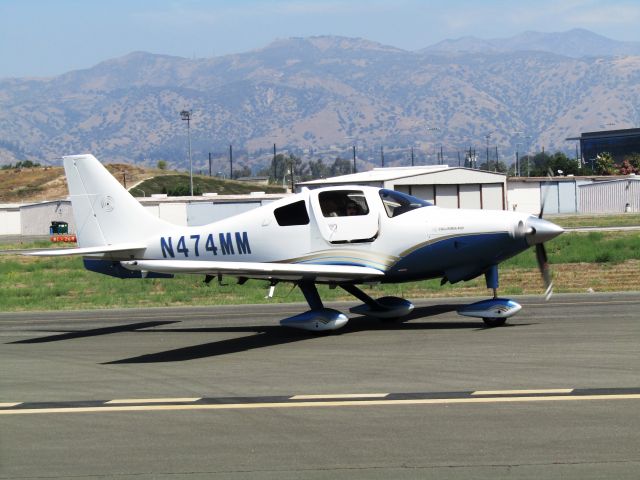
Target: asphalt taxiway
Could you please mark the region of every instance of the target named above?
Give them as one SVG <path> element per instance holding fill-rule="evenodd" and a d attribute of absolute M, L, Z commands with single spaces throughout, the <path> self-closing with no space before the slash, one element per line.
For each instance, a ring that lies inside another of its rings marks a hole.
<path fill-rule="evenodd" d="M 303 304 L 0 314 L 0 478 L 428 478 L 603 478 L 637 478 L 640 460 L 640 293 L 617 294 L 555 295 L 548 304 L 538 297 L 522 297 L 523 310 L 505 327 L 488 329 L 479 321 L 458 316 L 454 309 L 464 300 L 446 299 L 418 301 L 416 310 L 405 322 L 391 323 L 355 316 L 343 330 L 321 335 L 278 327 L 278 320 L 306 309 Z M 352 303 L 330 305 L 345 311 Z"/>

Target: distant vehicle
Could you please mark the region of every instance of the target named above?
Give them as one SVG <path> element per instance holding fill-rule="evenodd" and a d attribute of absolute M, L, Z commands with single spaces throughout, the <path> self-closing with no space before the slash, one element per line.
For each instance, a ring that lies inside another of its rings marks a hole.
<path fill-rule="evenodd" d="M 31 255 L 82 255 L 86 269 L 121 278 L 170 277 L 178 273 L 203 275 L 207 282 L 225 275 L 237 277 L 242 285 L 249 278 L 271 281 L 271 295 L 276 282 L 291 282 L 299 286 L 311 310 L 280 321 L 282 325 L 314 331 L 338 329 L 349 321 L 342 312 L 324 307 L 316 287 L 317 283 L 340 287 L 365 303 L 351 309 L 352 312 L 383 318 L 401 317 L 412 311 L 413 303 L 398 297 L 371 298 L 357 286 L 362 284 L 393 283 L 441 277 L 443 284 L 469 280 L 484 274 L 488 288 L 493 288 L 493 298 L 462 307 L 457 313 L 483 319 L 488 326 L 500 326 L 521 308 L 515 301 L 497 297 L 499 263 L 531 247 L 535 247 L 547 294 L 551 293 L 552 285 L 544 243 L 562 233 L 562 228 L 537 216 L 505 211 L 441 209 L 425 201 L 396 191 L 355 185 L 308 190 L 241 214 L 208 225 L 187 227 L 170 224 L 147 212 L 92 155 L 64 156 L 64 165 L 73 207 L 79 247 L 74 248 L 20 252 Z"/>

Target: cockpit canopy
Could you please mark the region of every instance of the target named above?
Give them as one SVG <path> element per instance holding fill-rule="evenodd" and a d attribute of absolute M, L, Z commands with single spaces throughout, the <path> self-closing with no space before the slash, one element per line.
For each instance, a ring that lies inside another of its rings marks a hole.
<path fill-rule="evenodd" d="M 380 196 L 387 214 L 391 218 L 395 217 L 412 210 L 428 206 L 433 206 L 431 203 L 404 193 L 392 190 L 382 189 L 379 192 Z"/>
<path fill-rule="evenodd" d="M 393 218 L 416 209 L 432 205 L 431 203 L 397 191 L 367 187 L 350 186 L 346 188 L 331 188 L 308 192 L 309 207 L 306 199 L 302 198 L 274 209 L 275 218 L 279 226 L 301 226 L 310 224 L 310 214 L 314 217 L 322 237 L 329 242 L 336 243 L 373 242 L 379 233 L 381 215 L 383 208 L 388 218 Z"/>

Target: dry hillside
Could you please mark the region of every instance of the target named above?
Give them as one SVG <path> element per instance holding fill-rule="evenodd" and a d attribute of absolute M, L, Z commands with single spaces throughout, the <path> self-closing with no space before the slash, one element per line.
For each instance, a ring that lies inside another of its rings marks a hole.
<path fill-rule="evenodd" d="M 65 198 L 68 193 L 63 167 L 33 167 L 35 168 L 12 169 L 0 170 L 0 202 L 7 203 L 23 203 Z M 148 178 L 158 175 L 162 171 L 155 169 L 149 169 L 133 165 L 123 164 L 109 164 L 105 166 L 124 186 L 126 178 L 126 187 L 129 188 L 133 185 Z"/>

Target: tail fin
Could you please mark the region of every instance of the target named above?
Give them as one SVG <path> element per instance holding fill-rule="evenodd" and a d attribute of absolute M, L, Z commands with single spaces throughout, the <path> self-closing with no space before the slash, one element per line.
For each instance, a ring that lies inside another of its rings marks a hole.
<path fill-rule="evenodd" d="M 80 247 L 92 247 L 137 242 L 141 241 L 164 229 L 171 228 L 171 225 L 159 219 L 146 211 L 142 205 L 132 197 L 93 155 L 64 156 L 64 166 L 76 224 L 78 243 Z"/>

